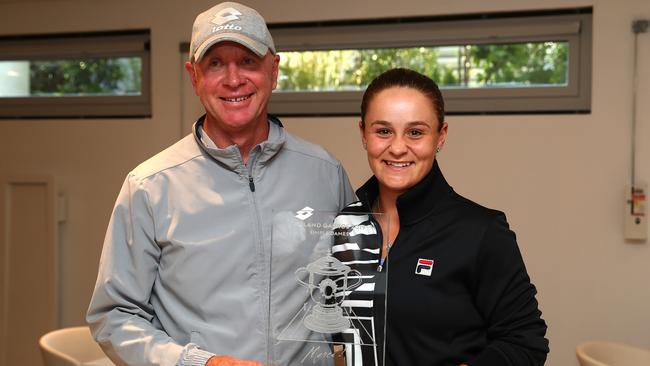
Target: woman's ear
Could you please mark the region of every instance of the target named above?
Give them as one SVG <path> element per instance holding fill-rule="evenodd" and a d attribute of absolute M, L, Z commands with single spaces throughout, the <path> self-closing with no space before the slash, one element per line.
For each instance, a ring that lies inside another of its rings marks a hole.
<path fill-rule="evenodd" d="M 365 151 L 366 148 L 367 150 L 367 143 L 365 135 L 365 125 L 363 121 L 364 120 L 360 120 L 358 124 L 359 129 L 361 138 L 362 145 Z"/>
<path fill-rule="evenodd" d="M 441 129 L 440 128 L 438 139 L 437 149 L 441 150 L 444 146 L 446 139 L 448 131 L 448 123 L 444 122 Z"/>

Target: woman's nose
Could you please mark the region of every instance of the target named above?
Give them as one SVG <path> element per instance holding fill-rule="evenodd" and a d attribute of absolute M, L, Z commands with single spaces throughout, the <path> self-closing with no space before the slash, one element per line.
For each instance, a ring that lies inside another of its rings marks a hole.
<path fill-rule="evenodd" d="M 406 153 L 407 149 L 407 145 L 405 139 L 399 136 L 396 136 L 391 142 L 390 148 L 390 152 L 396 155 L 400 155 Z"/>

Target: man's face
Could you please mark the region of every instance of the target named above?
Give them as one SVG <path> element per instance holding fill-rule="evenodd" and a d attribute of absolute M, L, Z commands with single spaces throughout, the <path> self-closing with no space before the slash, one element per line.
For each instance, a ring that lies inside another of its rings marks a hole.
<path fill-rule="evenodd" d="M 229 133 L 235 133 L 257 128 L 262 123 L 266 123 L 267 104 L 273 90 L 277 84 L 279 56 L 268 53 L 262 58 L 247 48 L 235 42 L 220 42 L 209 49 L 199 61 L 194 64 L 187 62 L 186 68 L 190 75 L 195 92 L 206 110 L 208 121 L 217 128 Z"/>

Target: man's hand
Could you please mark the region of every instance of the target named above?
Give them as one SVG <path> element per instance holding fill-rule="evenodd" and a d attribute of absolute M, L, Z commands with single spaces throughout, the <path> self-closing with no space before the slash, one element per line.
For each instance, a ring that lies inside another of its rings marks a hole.
<path fill-rule="evenodd" d="M 257 361 L 243 360 L 238 359 L 228 356 L 213 356 L 206 362 L 206 366 L 263 366 L 263 364 Z"/>

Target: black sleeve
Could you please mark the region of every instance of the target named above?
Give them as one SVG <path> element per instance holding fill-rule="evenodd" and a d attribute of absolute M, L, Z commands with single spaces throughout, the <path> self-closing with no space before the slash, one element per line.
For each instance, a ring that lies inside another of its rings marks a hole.
<path fill-rule="evenodd" d="M 500 212 L 489 225 L 484 235 L 475 268 L 474 297 L 477 307 L 487 325 L 488 346 L 468 364 L 472 366 L 498 366 L 511 365 L 515 366 L 544 365 L 548 351 L 548 341 L 545 337 L 547 326 L 542 318 L 535 295 L 536 290 L 528 275 L 513 232 L 509 228 L 505 216 Z"/>

